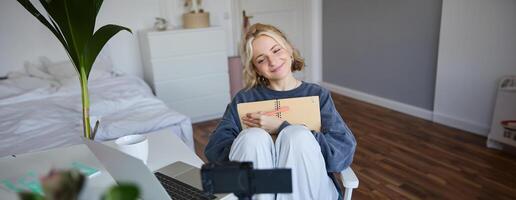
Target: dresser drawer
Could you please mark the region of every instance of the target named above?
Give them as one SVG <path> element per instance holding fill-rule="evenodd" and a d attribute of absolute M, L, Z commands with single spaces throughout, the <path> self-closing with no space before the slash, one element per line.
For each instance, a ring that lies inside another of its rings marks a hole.
<path fill-rule="evenodd" d="M 150 51 L 150 55 L 151 59 L 158 58 L 165 58 L 173 56 L 193 54 L 197 54 L 205 52 L 221 51 L 225 51 L 226 46 L 225 41 L 225 33 L 223 29 L 217 28 L 210 28 L 212 29 L 198 30 L 175 31 L 147 33 L 148 43 Z"/>
<path fill-rule="evenodd" d="M 166 59 L 157 59 L 152 61 L 154 82 L 159 82 L 167 80 L 187 78 L 190 77 L 194 77 L 211 74 L 224 73 L 228 73 L 228 66 L 227 61 L 226 52 L 216 52 L 212 53 L 206 53 L 202 54 L 192 55 L 179 56 Z"/>
<path fill-rule="evenodd" d="M 215 94 L 217 95 L 203 96 L 205 97 L 191 99 L 180 101 L 175 101 L 169 102 L 165 101 L 170 108 L 179 112 L 186 115 L 191 118 L 193 122 L 197 122 L 201 119 L 205 119 L 208 117 L 212 118 L 221 117 L 230 101 L 228 95 L 222 94 Z"/>
<path fill-rule="evenodd" d="M 163 101 L 173 109 L 190 117 L 193 121 L 204 120 L 215 117 L 221 116 L 230 100 L 228 65 L 228 58 L 226 50 L 226 36 L 223 28 L 219 27 L 208 27 L 210 28 L 188 29 L 181 29 L 166 31 L 142 31 L 140 35 L 140 41 L 144 73 L 145 79 L 153 89 L 157 97 Z"/>
<path fill-rule="evenodd" d="M 178 101 L 187 99 L 192 98 L 197 98 L 217 94 L 222 94 L 229 95 L 229 85 L 228 74 L 215 74 L 213 75 L 199 76 L 199 77 L 184 79 L 180 79 L 168 81 L 159 82 L 155 83 L 155 90 L 157 97 L 165 101 Z"/>

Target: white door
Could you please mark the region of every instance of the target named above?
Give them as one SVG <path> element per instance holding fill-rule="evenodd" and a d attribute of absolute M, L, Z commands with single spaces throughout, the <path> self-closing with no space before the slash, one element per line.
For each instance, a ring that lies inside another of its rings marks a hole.
<path fill-rule="evenodd" d="M 239 17 L 235 18 L 239 20 L 234 23 L 238 31 L 242 30 L 242 11 L 245 11 L 246 15 L 249 16 L 250 24 L 259 23 L 271 24 L 275 26 L 285 33 L 287 37 L 300 52 L 306 63 L 311 59 L 311 56 L 308 47 L 311 43 L 310 34 L 305 33 L 310 30 L 310 18 L 309 20 L 310 15 L 305 15 L 305 10 L 309 10 L 306 7 L 308 0 L 237 0 L 236 5 Z M 295 73 L 296 77 L 302 80 L 306 77 L 306 67 L 305 70 L 301 72 Z M 236 35 L 242 35 L 240 33 Z"/>

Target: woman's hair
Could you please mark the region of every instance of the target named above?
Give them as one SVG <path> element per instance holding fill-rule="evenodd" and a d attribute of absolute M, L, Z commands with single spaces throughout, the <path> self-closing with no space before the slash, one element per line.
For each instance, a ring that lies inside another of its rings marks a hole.
<path fill-rule="evenodd" d="M 299 71 L 303 70 L 304 66 L 304 59 L 300 55 L 297 49 L 295 49 L 282 32 L 275 27 L 271 25 L 257 23 L 249 27 L 248 31 L 244 35 L 241 47 L 241 58 L 243 65 L 243 75 L 244 85 L 247 90 L 258 85 L 269 85 L 269 81 L 265 78 L 261 76 L 259 76 L 254 65 L 252 60 L 253 56 L 253 46 L 252 44 L 255 39 L 260 36 L 268 36 L 274 40 L 285 49 L 292 54 L 293 59 L 291 69 L 293 71 Z"/>

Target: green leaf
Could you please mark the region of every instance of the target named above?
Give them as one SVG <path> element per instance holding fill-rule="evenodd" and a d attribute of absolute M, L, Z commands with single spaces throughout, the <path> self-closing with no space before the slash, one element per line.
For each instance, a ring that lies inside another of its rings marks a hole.
<path fill-rule="evenodd" d="M 94 0 L 95 2 L 96 10 L 95 8 L 96 12 L 95 10 L 96 14 L 95 15 L 96 17 L 100 9 L 102 4 L 103 4 L 103 0 Z"/>
<path fill-rule="evenodd" d="M 96 58 L 104 46 L 108 41 L 111 38 L 120 31 L 125 30 L 132 33 L 130 29 L 116 25 L 110 24 L 102 27 L 96 31 L 91 39 L 87 43 L 85 47 L 84 54 L 84 67 L 86 67 L 86 72 L 88 77 L 92 66 Z"/>
<path fill-rule="evenodd" d="M 46 199 L 42 196 L 38 194 L 27 192 L 22 192 L 18 194 L 19 199 L 24 200 L 44 200 Z"/>
<path fill-rule="evenodd" d="M 51 1 L 44 0 L 40 0 L 40 2 L 49 15 L 50 21 L 55 25 L 56 29 L 59 28 L 59 32 L 64 41 L 66 41 L 67 47 L 65 48 L 75 66 L 79 64 L 79 54 L 76 49 L 74 43 L 70 39 L 70 34 L 67 26 L 65 25 L 67 24 L 62 18 L 64 7 L 64 0 L 49 0 Z"/>
<path fill-rule="evenodd" d="M 111 187 L 108 191 L 103 194 L 102 200 L 136 200 L 140 196 L 138 188 L 135 184 L 133 184 L 124 183 L 119 185 Z"/>
<path fill-rule="evenodd" d="M 81 54 L 87 41 L 88 41 L 93 33 L 95 25 L 97 4 L 93 1 L 89 0 L 40 0 L 40 2 L 53 20 L 57 23 L 69 47 L 69 51 L 68 52 L 72 58 L 76 67 L 82 66 Z"/>

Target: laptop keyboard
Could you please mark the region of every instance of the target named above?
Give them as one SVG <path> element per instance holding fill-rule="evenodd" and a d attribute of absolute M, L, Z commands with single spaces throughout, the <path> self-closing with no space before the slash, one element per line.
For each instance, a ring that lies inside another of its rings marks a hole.
<path fill-rule="evenodd" d="M 167 192 L 172 198 L 174 200 L 209 200 L 217 198 L 213 195 L 206 194 L 202 191 L 194 187 L 184 183 L 178 180 L 163 174 L 159 172 L 156 172 L 155 175 L 164 187 Z"/>

